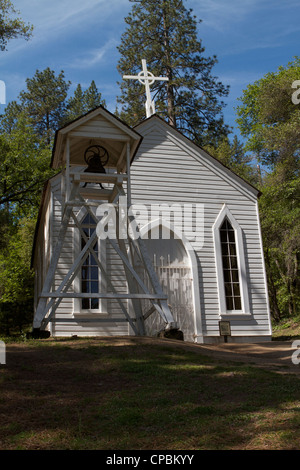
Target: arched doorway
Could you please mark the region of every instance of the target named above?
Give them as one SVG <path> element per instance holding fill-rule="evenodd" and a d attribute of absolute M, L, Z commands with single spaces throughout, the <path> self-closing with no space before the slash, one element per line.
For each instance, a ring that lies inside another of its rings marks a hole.
<path fill-rule="evenodd" d="M 174 319 L 177 323 L 179 328 L 183 333 L 185 341 L 194 342 L 196 333 L 194 297 L 193 288 L 193 275 L 190 257 L 182 240 L 175 236 L 173 231 L 168 228 L 167 234 L 169 238 L 162 237 L 167 228 L 160 224 L 147 229 L 142 230 L 142 236 L 154 268 L 160 281 L 163 291 L 168 297 L 168 303 L 172 312 Z M 158 313 L 154 311 L 145 321 L 146 335 L 153 336 L 163 329 L 165 325 Z M 135 267 L 146 285 L 151 288 L 149 280 L 137 258 L 135 260 Z M 144 316 L 151 308 L 151 304 L 148 300 L 142 302 L 142 309 Z"/>

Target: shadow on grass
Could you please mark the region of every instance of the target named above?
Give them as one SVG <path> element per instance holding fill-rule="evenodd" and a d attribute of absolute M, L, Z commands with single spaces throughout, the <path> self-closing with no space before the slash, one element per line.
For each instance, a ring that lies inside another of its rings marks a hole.
<path fill-rule="evenodd" d="M 287 335 L 279 335 L 274 337 L 273 340 L 274 341 L 289 341 L 300 340 L 300 334 L 289 334 L 291 335 L 285 334 Z"/>
<path fill-rule="evenodd" d="M 148 449 L 190 450 L 201 449 L 248 449 L 263 448 L 274 449 L 299 448 L 300 400 L 299 378 L 291 375 L 280 375 L 250 366 L 218 362 L 200 354 L 184 349 L 180 343 L 177 348 L 167 345 L 152 345 L 129 341 L 123 345 L 119 342 L 115 345 L 99 340 L 61 340 L 39 342 L 21 345 L 8 345 L 6 366 L 0 368 L 0 449 L 84 449 L 127 450 Z"/>

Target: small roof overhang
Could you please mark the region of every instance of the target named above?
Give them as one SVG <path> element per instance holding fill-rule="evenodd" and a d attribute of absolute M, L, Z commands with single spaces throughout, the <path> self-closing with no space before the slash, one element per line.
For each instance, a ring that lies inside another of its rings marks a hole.
<path fill-rule="evenodd" d="M 65 167 L 66 161 L 67 140 L 69 143 L 70 165 L 86 166 L 84 159 L 84 153 L 88 146 L 93 145 L 100 145 L 106 148 L 110 157 L 107 167 L 116 167 L 121 171 L 125 171 L 127 156 L 127 143 L 129 143 L 131 162 L 142 140 L 142 136 L 104 108 L 100 106 L 68 124 L 58 130 L 55 135 L 51 164 L 52 169 L 60 169 Z"/>

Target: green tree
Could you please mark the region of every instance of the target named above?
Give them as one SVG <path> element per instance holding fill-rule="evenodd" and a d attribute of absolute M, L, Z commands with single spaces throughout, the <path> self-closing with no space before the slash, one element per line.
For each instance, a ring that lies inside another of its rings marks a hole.
<path fill-rule="evenodd" d="M 27 90 L 21 91 L 19 97 L 21 102 L 13 101 L 8 104 L 0 120 L 0 206 L 9 205 L 11 210 L 20 214 L 26 215 L 28 211 L 35 214 L 39 205 L 40 192 L 45 180 L 52 176 L 53 172 L 49 167 L 51 156 L 51 147 L 55 131 L 69 120 L 74 119 L 100 105 L 105 106 L 105 102 L 98 91 L 94 81 L 84 92 L 79 84 L 73 96 L 67 102 L 67 93 L 70 83 L 65 80 L 63 72 L 56 76 L 54 72 L 47 68 L 41 72 L 37 71 L 33 79 L 27 79 Z"/>
<path fill-rule="evenodd" d="M 25 24 L 20 17 L 14 17 L 20 13 L 20 12 L 16 10 L 10 0 L 0 0 L 0 50 L 6 50 L 7 43 L 12 39 L 22 37 L 26 40 L 29 40 L 32 35 L 33 26 L 29 24 Z"/>
<path fill-rule="evenodd" d="M 235 173 L 247 181 L 251 184 L 256 185 L 259 183 L 259 174 L 256 168 L 253 167 L 251 155 L 247 154 L 245 151 L 244 146 L 238 139 L 236 134 L 231 142 L 228 137 L 224 137 L 217 147 L 210 145 L 203 147 L 208 153 L 216 158 Z"/>
<path fill-rule="evenodd" d="M 5 113 L 0 116 L 0 133 L 3 134 L 10 134 L 16 126 L 20 116 L 23 112 L 23 109 L 21 105 L 16 101 L 11 101 L 13 102 L 8 103 L 5 109 Z"/>
<path fill-rule="evenodd" d="M 17 328 L 20 332 L 26 324 L 32 322 L 33 302 L 33 274 L 30 268 L 31 250 L 35 223 L 40 203 L 41 191 L 46 180 L 54 174 L 49 165 L 51 158 L 51 149 L 54 133 L 65 121 L 67 109 L 67 93 L 70 83 L 65 81 L 63 71 L 57 76 L 48 68 L 41 72 L 37 71 L 33 78 L 27 80 L 27 89 L 19 94 L 20 102 L 14 101 L 8 104 L 0 120 L 0 331 L 8 334 Z M 83 93 L 79 84 L 76 91 L 76 99 L 72 103 L 73 119 L 88 111 L 92 108 L 104 103 L 93 81 L 89 88 Z"/>
<path fill-rule="evenodd" d="M 300 304 L 299 268 L 300 264 L 300 167 L 299 163 L 300 141 L 300 105 L 291 98 L 295 90 L 292 85 L 300 76 L 300 58 L 296 58 L 285 67 L 280 67 L 276 72 L 267 74 L 263 78 L 248 86 L 240 100 L 242 104 L 237 108 L 238 122 L 242 135 L 247 138 L 246 149 L 252 151 L 254 155 L 267 171 L 261 182 L 262 197 L 259 202 L 270 298 L 273 318 L 278 321 L 284 316 L 290 316 L 295 314 Z"/>
<path fill-rule="evenodd" d="M 65 121 L 67 122 L 71 121 L 75 119 L 79 116 L 84 114 L 84 109 L 83 100 L 84 100 L 82 88 L 80 84 L 78 84 L 73 96 L 69 99 L 67 104 L 66 107 L 66 112 Z"/>
<path fill-rule="evenodd" d="M 83 99 L 84 99 L 85 112 L 91 111 L 93 109 L 101 105 L 106 108 L 106 103 L 101 94 L 98 90 L 94 81 L 93 79 L 90 85 L 84 93 Z"/>
<path fill-rule="evenodd" d="M 35 132 L 30 120 L 25 112 L 20 112 L 17 119 L 13 118 L 15 109 L 13 105 L 13 112 L 11 115 L 8 109 L 3 119 L 4 121 L 0 138 L 0 206 L 7 209 L 9 213 L 21 214 L 31 214 L 36 215 L 39 203 L 40 193 L 44 183 L 53 173 L 49 166 L 51 154 L 49 147 L 42 144 Z"/>
<path fill-rule="evenodd" d="M 149 69 L 154 75 L 167 77 L 170 81 L 166 82 L 155 81 L 151 87 L 151 91 L 155 99 L 157 113 L 167 120 L 173 126 L 201 145 L 218 142 L 221 137 L 228 134 L 228 128 L 224 124 L 222 113 L 224 103 L 218 99 L 228 95 L 228 89 L 212 75 L 212 70 L 217 61 L 216 56 L 206 58 L 203 54 L 205 50 L 198 36 L 198 22 L 192 12 L 184 7 L 182 0 L 130 0 L 133 4 L 131 12 L 125 19 L 127 27 L 121 39 L 121 45 L 117 48 L 121 56 L 117 66 L 121 75 L 135 75 L 141 70 L 141 60 L 145 59 Z M 144 87 L 135 80 L 123 80 L 120 85 L 122 94 L 118 97 L 118 103 L 121 104 L 120 117 L 130 125 L 135 125 L 145 117 L 145 96 Z"/>
<path fill-rule="evenodd" d="M 259 203 L 267 273 L 273 318 L 278 321 L 285 316 L 294 316 L 299 312 L 300 304 L 300 177 L 299 173 L 288 179 L 282 177 L 281 165 L 278 165 L 276 169 L 265 178 L 263 189 L 263 195 L 260 199 Z"/>
<path fill-rule="evenodd" d="M 80 84 L 78 84 L 75 90 L 74 94 L 68 101 L 66 106 L 66 110 L 65 123 L 73 120 L 101 105 L 107 107 L 104 98 L 103 100 L 101 94 L 98 90 L 94 81 L 92 81 L 88 89 L 87 88 L 84 92 Z"/>
<path fill-rule="evenodd" d="M 35 222 L 35 219 L 21 219 L 15 227 L 10 229 L 10 235 L 7 239 L 7 245 L 5 250 L 0 251 L 0 332 L 8 335 L 13 332 L 22 332 L 23 328 L 30 325 L 32 321 L 33 303 L 33 290 L 34 274 L 31 269 L 30 264 Z"/>
<path fill-rule="evenodd" d="M 20 95 L 21 106 L 25 109 L 31 120 L 35 130 L 40 137 L 43 137 L 48 145 L 52 142 L 55 132 L 61 125 L 65 117 L 66 107 L 66 99 L 71 82 L 65 80 L 64 72 L 62 70 L 57 77 L 49 67 L 42 71 L 37 70 L 33 78 L 26 80 L 27 90 L 21 92 Z"/>
<path fill-rule="evenodd" d="M 300 58 L 296 58 L 285 67 L 281 66 L 277 71 L 266 74 L 263 78 L 248 86 L 240 100 L 242 104 L 237 109 L 237 113 L 238 117 L 237 121 L 242 135 L 247 138 L 246 149 L 255 153 L 257 159 L 261 163 L 270 167 L 270 169 L 274 169 L 278 163 L 285 163 L 286 169 L 296 169 L 299 163 L 300 135 L 300 105 L 293 102 L 292 96 L 295 91 L 292 86 L 294 82 L 300 78 Z"/>

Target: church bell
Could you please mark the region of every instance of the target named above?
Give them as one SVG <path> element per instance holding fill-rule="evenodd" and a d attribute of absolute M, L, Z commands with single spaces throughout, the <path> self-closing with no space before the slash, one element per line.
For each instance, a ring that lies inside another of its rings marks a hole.
<path fill-rule="evenodd" d="M 87 148 L 84 155 L 84 159 L 88 166 L 84 171 L 94 173 L 106 173 L 104 166 L 108 163 L 109 157 L 107 150 L 103 147 L 99 145 L 92 145 Z"/>
<path fill-rule="evenodd" d="M 84 159 L 88 166 L 83 172 L 98 173 L 106 173 L 104 166 L 108 163 L 109 157 L 107 150 L 103 147 L 99 145 L 92 145 L 87 148 L 84 154 Z M 100 187 L 104 189 L 101 183 L 99 183 Z M 88 184 L 85 183 L 84 187 Z"/>

